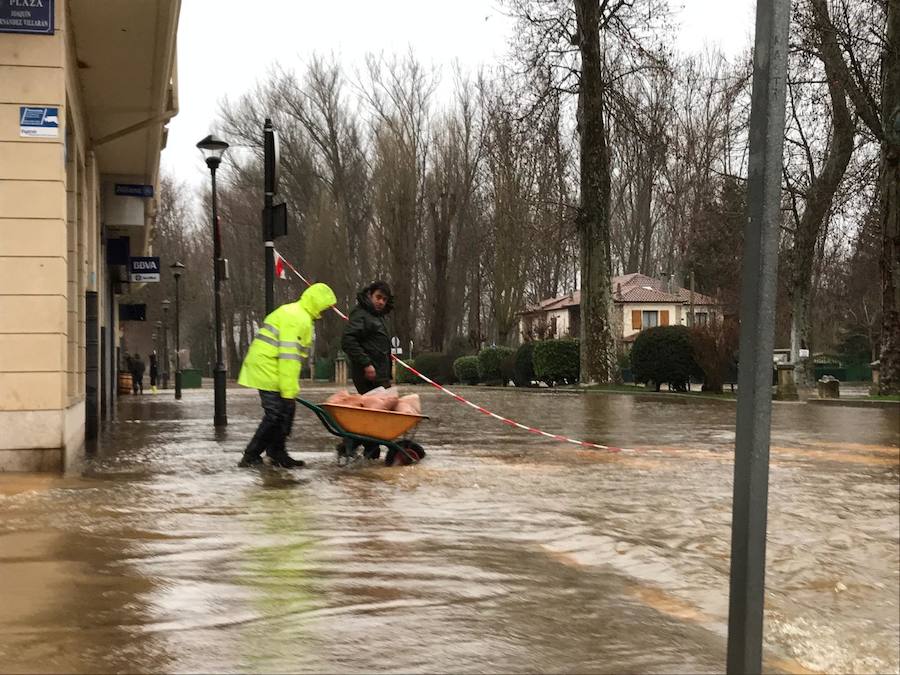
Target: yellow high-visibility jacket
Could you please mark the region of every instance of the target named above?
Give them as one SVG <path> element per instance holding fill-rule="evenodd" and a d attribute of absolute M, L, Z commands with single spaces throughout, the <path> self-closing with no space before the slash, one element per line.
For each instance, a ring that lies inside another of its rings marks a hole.
<path fill-rule="evenodd" d="M 307 289 L 298 301 L 282 305 L 266 316 L 250 347 L 242 365 L 238 380 L 240 385 L 257 389 L 280 392 L 281 398 L 294 399 L 299 391 L 299 377 L 303 358 L 308 357 L 308 349 L 311 344 L 313 321 L 319 318 L 324 310 L 335 304 L 336 298 L 331 288 L 322 283 L 316 283 Z"/>

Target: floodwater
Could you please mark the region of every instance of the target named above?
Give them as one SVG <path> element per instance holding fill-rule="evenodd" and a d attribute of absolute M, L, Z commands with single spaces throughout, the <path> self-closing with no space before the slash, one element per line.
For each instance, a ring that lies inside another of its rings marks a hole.
<path fill-rule="evenodd" d="M 299 409 L 290 449 L 309 463 L 301 471 L 238 469 L 235 464 L 259 417 L 255 392 L 229 388 L 229 427 L 218 438 L 212 428 L 212 392 L 189 390 L 180 404 L 167 395 L 125 400 L 84 469 L 65 476 L 0 475 L 0 670 L 19 672 L 499 672 L 712 672 L 725 670 L 734 404 L 624 395 L 550 394 L 469 388 L 465 393 L 488 407 L 539 427 L 633 450 L 612 455 L 539 439 L 491 420 L 435 391 L 417 387 L 428 415 L 415 437 L 430 453 L 419 466 L 392 469 L 372 462 L 337 468 L 332 441 L 308 411 Z M 898 512 L 898 417 L 895 410 L 777 404 L 773 418 L 764 668 L 778 672 L 897 672 L 900 667 L 900 516 Z M 320 402 L 329 390 L 307 387 L 303 395 Z"/>

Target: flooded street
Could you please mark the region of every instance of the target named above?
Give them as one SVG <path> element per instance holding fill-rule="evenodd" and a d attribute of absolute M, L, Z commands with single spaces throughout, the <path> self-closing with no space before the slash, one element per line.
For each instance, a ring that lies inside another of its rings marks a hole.
<path fill-rule="evenodd" d="M 390 469 L 374 462 L 340 469 L 334 461 L 334 442 L 308 411 L 299 408 L 289 451 L 308 462 L 302 471 L 239 469 L 235 466 L 260 417 L 255 391 L 228 390 L 229 428 L 217 438 L 212 426 L 212 391 L 187 390 L 181 404 L 164 395 L 124 400 L 84 470 L 65 476 L 0 475 L 0 670 L 20 672 L 323 672 L 711 672 L 725 669 L 735 404 L 648 396 L 532 393 L 510 390 L 467 389 L 466 395 L 496 411 L 545 429 L 634 450 L 612 455 L 539 439 L 486 418 L 434 390 L 416 387 L 428 415 L 415 437 L 430 453 L 420 466 Z M 900 667 L 900 515 L 898 511 L 898 419 L 895 410 L 775 404 L 773 417 L 764 667 L 781 672 L 897 672 Z M 300 395 L 321 402 L 333 388 L 306 386 Z"/>

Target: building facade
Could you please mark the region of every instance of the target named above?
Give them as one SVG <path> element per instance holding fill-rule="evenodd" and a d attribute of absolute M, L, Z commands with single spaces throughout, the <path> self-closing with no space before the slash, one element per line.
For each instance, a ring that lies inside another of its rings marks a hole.
<path fill-rule="evenodd" d="M 692 293 L 687 289 L 674 286 L 667 282 L 640 274 L 635 273 L 611 278 L 614 304 L 614 319 L 619 328 L 618 338 L 626 344 L 633 341 L 641 330 L 655 326 L 678 325 L 704 325 L 712 318 L 721 318 L 721 306 L 714 298 L 700 293 Z M 520 331 L 523 338 L 540 339 L 578 338 L 580 329 L 580 290 L 563 296 L 544 300 L 520 313 Z"/>
<path fill-rule="evenodd" d="M 118 297 L 125 289 L 129 257 L 149 255 L 160 154 L 166 139 L 165 123 L 177 113 L 176 35 L 181 0 L 42 0 L 36 1 L 0 0 L 0 470 L 60 470 L 78 461 L 85 439 L 96 435 L 101 420 L 114 416 L 118 353 Z"/>

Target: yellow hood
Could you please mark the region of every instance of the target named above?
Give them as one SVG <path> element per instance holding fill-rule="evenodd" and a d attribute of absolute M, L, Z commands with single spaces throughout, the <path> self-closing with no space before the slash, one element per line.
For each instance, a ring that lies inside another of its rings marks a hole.
<path fill-rule="evenodd" d="M 301 307 L 305 310 L 315 319 L 319 319 L 323 311 L 336 304 L 336 297 L 332 289 L 327 285 L 323 283 L 315 283 L 306 290 L 301 296 L 298 301 Z"/>

